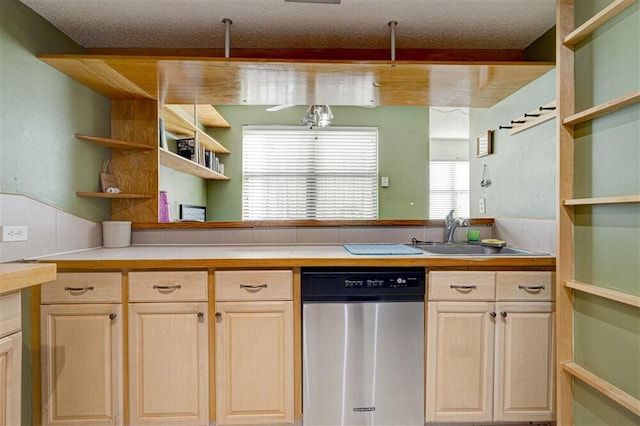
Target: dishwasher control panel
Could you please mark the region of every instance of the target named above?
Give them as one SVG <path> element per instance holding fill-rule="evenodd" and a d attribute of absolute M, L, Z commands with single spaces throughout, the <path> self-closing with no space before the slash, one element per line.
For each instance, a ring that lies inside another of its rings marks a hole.
<path fill-rule="evenodd" d="M 417 300 L 423 298 L 425 290 L 425 268 L 302 268 L 302 297 L 303 301 L 364 300 Z"/>

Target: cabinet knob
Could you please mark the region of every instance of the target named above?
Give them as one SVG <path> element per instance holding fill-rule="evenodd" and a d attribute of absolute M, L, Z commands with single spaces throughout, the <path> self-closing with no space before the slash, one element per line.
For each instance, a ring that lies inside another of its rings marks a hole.
<path fill-rule="evenodd" d="M 496 312 L 490 312 L 489 315 L 493 318 L 495 318 L 497 316 Z"/>
<path fill-rule="evenodd" d="M 501 311 L 500 314 L 503 318 L 506 318 L 507 316 L 507 312 L 503 311 Z"/>
<path fill-rule="evenodd" d="M 220 319 L 222 317 L 222 313 L 220 312 L 216 312 L 215 315 L 216 318 Z"/>
<path fill-rule="evenodd" d="M 117 314 L 115 313 L 110 313 L 109 316 L 110 320 L 114 320 L 117 316 Z"/>
<path fill-rule="evenodd" d="M 200 319 L 204 318 L 204 312 L 201 312 L 201 311 L 197 313 L 197 317 Z"/>

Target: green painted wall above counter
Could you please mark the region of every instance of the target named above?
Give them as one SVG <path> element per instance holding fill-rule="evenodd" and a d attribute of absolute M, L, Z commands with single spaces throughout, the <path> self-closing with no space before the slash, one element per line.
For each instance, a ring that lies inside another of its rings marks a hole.
<path fill-rule="evenodd" d="M 110 104 L 108 100 L 37 59 L 36 55 L 43 53 L 82 53 L 83 49 L 17 0 L 1 0 L 0 5 L 0 107 L 1 114 L 0 135 L 0 193 L 23 194 L 49 205 L 89 220 L 98 221 L 109 219 L 109 201 L 79 198 L 74 193 L 79 190 L 96 191 L 103 158 L 109 158 L 109 150 L 74 138 L 74 132 L 98 135 L 109 135 L 110 123 Z"/>

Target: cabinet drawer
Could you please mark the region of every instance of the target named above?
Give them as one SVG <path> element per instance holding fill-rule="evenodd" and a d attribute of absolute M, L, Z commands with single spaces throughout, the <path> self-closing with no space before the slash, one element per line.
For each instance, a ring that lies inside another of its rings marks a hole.
<path fill-rule="evenodd" d="M 57 273 L 57 280 L 41 285 L 41 304 L 68 303 L 120 303 L 122 300 L 122 275 L 118 272 L 111 272 L 83 273 Z"/>
<path fill-rule="evenodd" d="M 429 300 L 494 300 L 495 294 L 495 272 L 485 272 L 465 271 L 455 272 L 439 271 L 429 272 Z"/>
<path fill-rule="evenodd" d="M 19 331 L 21 330 L 21 291 L 16 291 L 14 292 L 0 295 L 0 338 Z"/>
<path fill-rule="evenodd" d="M 272 300 L 292 300 L 292 271 L 288 270 L 269 270 L 265 271 L 215 271 L 216 295 L 216 301 Z"/>
<path fill-rule="evenodd" d="M 496 276 L 496 299 L 501 301 L 504 300 L 525 301 L 529 300 L 544 301 L 550 301 L 554 300 L 555 274 L 550 271 L 516 271 L 512 272 L 506 271 L 499 271 Z"/>
<path fill-rule="evenodd" d="M 129 272 L 129 301 L 134 302 L 166 302 L 189 301 L 207 301 L 207 271 L 154 271 L 152 272 Z"/>

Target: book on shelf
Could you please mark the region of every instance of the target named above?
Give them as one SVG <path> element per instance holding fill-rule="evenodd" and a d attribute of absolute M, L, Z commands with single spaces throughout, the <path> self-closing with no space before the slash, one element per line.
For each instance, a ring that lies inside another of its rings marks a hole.
<path fill-rule="evenodd" d="M 197 162 L 197 157 L 196 142 L 194 138 L 186 138 L 182 139 L 176 139 L 177 147 L 177 151 L 178 155 L 182 156 L 182 157 L 192 161 Z"/>

